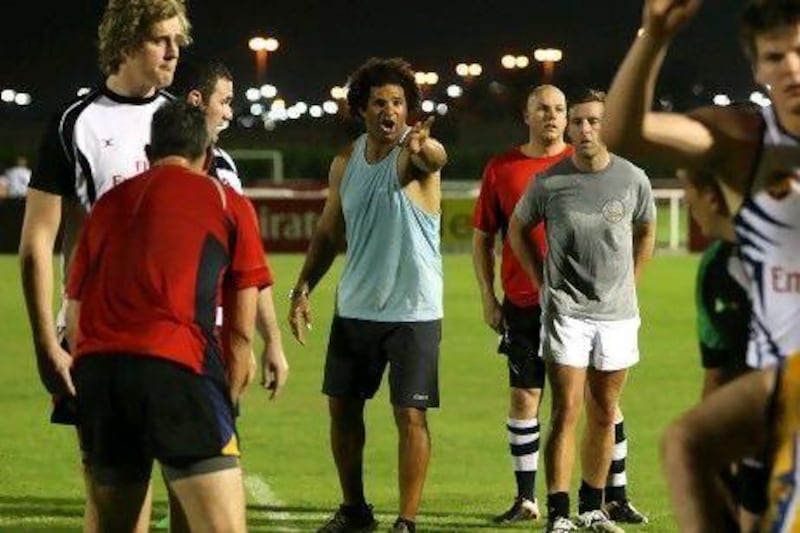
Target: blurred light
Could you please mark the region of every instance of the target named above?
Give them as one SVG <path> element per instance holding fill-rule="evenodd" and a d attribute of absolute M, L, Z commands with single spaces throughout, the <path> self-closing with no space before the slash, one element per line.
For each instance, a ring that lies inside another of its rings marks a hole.
<path fill-rule="evenodd" d="M 425 74 L 425 84 L 430 85 L 435 85 L 437 84 L 439 80 L 439 75 L 435 72 L 428 72 L 426 73 Z"/>
<path fill-rule="evenodd" d="M 264 97 L 268 99 L 273 98 L 277 95 L 277 89 L 274 85 L 266 84 L 260 87 L 259 94 Z"/>
<path fill-rule="evenodd" d="M 270 108 L 271 110 L 286 109 L 286 103 L 284 99 L 278 98 L 273 101 Z"/>
<path fill-rule="evenodd" d="M 288 117 L 287 110 L 283 107 L 279 108 L 273 108 L 268 112 L 267 117 L 269 120 L 278 121 L 285 121 Z"/>
<path fill-rule="evenodd" d="M 751 93 L 749 98 L 751 102 L 755 103 L 761 107 L 767 107 L 771 105 L 770 99 L 765 95 L 759 91 L 755 91 Z"/>
<path fill-rule="evenodd" d="M 416 72 L 415 75 L 415 81 L 417 85 L 424 85 L 425 83 L 426 77 L 426 73 L 422 72 Z"/>
<path fill-rule="evenodd" d="M 257 52 L 260 51 L 266 51 L 271 52 L 277 50 L 279 46 L 279 41 L 274 38 L 266 38 L 259 36 L 251 38 L 248 42 L 248 45 L 250 49 Z"/>
<path fill-rule="evenodd" d="M 277 124 L 274 120 L 266 119 L 263 122 L 263 126 L 266 131 L 273 131 L 277 128 Z"/>
<path fill-rule="evenodd" d="M 246 95 L 246 99 L 251 102 L 254 102 L 260 99 L 261 95 L 260 91 L 256 88 L 248 88 L 245 94 Z"/>
<path fill-rule="evenodd" d="M 672 100 L 668 97 L 664 96 L 666 97 L 663 97 L 659 98 L 659 104 L 662 110 L 667 111 L 672 111 L 674 106 Z"/>
<path fill-rule="evenodd" d="M 520 69 L 528 67 L 530 62 L 528 57 L 523 55 L 522 55 L 515 57 L 515 66 Z"/>
<path fill-rule="evenodd" d="M 470 74 L 469 73 L 469 66 L 465 63 L 460 63 L 456 66 L 455 70 L 456 74 L 460 76 L 465 77 Z"/>
<path fill-rule="evenodd" d="M 539 62 L 558 62 L 562 60 L 563 56 L 562 50 L 553 48 L 539 48 L 534 51 L 534 59 Z"/>
<path fill-rule="evenodd" d="M 320 118 L 323 114 L 324 112 L 321 106 L 317 105 L 313 105 L 309 107 L 309 115 L 314 118 Z"/>
<path fill-rule="evenodd" d="M 434 102 L 430 100 L 424 100 L 421 105 L 421 107 L 422 111 L 426 113 L 430 113 L 434 110 L 435 106 Z"/>
<path fill-rule="evenodd" d="M 436 112 L 440 115 L 446 115 L 449 110 L 448 106 L 444 103 L 441 103 L 436 106 Z"/>
<path fill-rule="evenodd" d="M 298 110 L 296 106 L 291 106 L 287 111 L 287 117 L 292 120 L 298 119 L 301 115 L 300 111 Z"/>
<path fill-rule="evenodd" d="M 713 98 L 713 102 L 715 105 L 722 106 L 727 106 L 731 104 L 731 100 L 727 95 L 723 94 L 716 94 Z"/>
<path fill-rule="evenodd" d="M 90 92 L 90 88 L 86 87 L 82 87 L 78 89 L 77 94 L 78 97 L 81 97 L 89 93 Z"/>
<path fill-rule="evenodd" d="M 270 52 L 273 51 L 277 50 L 279 46 L 279 42 L 277 39 L 273 38 L 267 38 L 265 42 L 265 49 Z"/>
<path fill-rule="evenodd" d="M 17 92 L 11 89 L 5 89 L 0 92 L 0 98 L 4 102 L 10 103 L 15 101 L 14 100 Z"/>
<path fill-rule="evenodd" d="M 259 103 L 255 103 L 250 106 L 250 111 L 251 115 L 255 116 L 259 116 L 263 114 L 264 112 L 264 106 Z"/>
<path fill-rule="evenodd" d="M 348 88 L 339 86 L 334 86 L 330 92 L 330 96 L 336 100 L 346 99 L 348 92 Z"/>
<path fill-rule="evenodd" d="M 243 116 L 239 119 L 239 124 L 245 128 L 250 128 L 254 126 L 255 122 L 255 121 L 254 117 L 247 115 Z"/>
<path fill-rule="evenodd" d="M 298 111 L 301 115 L 306 113 L 308 110 L 308 106 L 305 102 L 301 101 L 298 101 L 294 106 Z"/>
<path fill-rule="evenodd" d="M 505 91 L 505 86 L 503 86 L 500 82 L 496 81 L 492 81 L 489 85 L 489 90 L 493 95 L 498 96 L 504 93 Z"/>
<path fill-rule="evenodd" d="M 468 74 L 471 76 L 476 77 L 481 75 L 482 73 L 482 66 L 477 63 L 473 63 L 469 65 L 468 70 Z"/>
<path fill-rule="evenodd" d="M 329 100 L 325 102 L 324 102 L 322 107 L 325 112 L 329 114 L 335 114 L 338 112 L 339 108 L 338 104 L 333 101 Z"/>
<path fill-rule="evenodd" d="M 644 35 L 645 31 L 643 27 L 640 27 L 637 31 L 637 37 L 640 37 Z"/>
<path fill-rule="evenodd" d="M 16 94 L 14 100 L 17 105 L 21 106 L 25 106 L 29 105 L 32 101 L 32 96 L 28 93 L 21 92 Z"/>
<path fill-rule="evenodd" d="M 512 69 L 514 68 L 516 63 L 516 58 L 512 55 L 508 54 L 501 57 L 501 64 L 504 68 L 508 69 Z"/>
<path fill-rule="evenodd" d="M 447 95 L 451 98 L 457 98 L 463 95 L 463 88 L 458 85 L 452 84 L 447 87 L 446 91 Z"/>
<path fill-rule="evenodd" d="M 696 83 L 692 86 L 691 91 L 694 96 L 700 96 L 706 88 L 700 83 Z"/>

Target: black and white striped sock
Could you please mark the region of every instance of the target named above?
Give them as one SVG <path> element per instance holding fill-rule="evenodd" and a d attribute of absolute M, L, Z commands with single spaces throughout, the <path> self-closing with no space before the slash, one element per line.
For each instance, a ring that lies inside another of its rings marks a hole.
<path fill-rule="evenodd" d="M 509 445 L 517 486 L 517 495 L 533 501 L 535 497 L 535 484 L 538 467 L 539 443 L 539 424 L 537 418 L 522 420 L 508 418 L 507 425 Z"/>

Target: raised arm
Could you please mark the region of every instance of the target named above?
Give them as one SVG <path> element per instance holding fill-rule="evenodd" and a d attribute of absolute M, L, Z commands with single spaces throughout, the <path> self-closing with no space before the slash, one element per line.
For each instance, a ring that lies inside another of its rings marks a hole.
<path fill-rule="evenodd" d="M 604 139 L 611 150 L 636 160 L 646 157 L 650 160 L 668 165 L 697 167 L 707 163 L 715 144 L 714 136 L 705 124 L 687 115 L 651 111 L 653 102 L 656 81 L 669 45 L 675 35 L 695 14 L 701 4 L 701 0 L 646 0 L 644 4 L 643 25 L 613 80 L 606 99 L 603 132 Z"/>
<path fill-rule="evenodd" d="M 344 237 L 345 226 L 339 189 L 350 154 L 342 154 L 334 158 L 330 168 L 328 196 L 321 216 L 313 235 L 300 273 L 291 295 L 291 303 L 289 315 L 289 321 L 293 335 L 301 344 L 305 345 L 305 330 L 311 326 L 311 309 L 309 297 L 310 292 L 329 269 L 337 254 L 339 245 Z"/>

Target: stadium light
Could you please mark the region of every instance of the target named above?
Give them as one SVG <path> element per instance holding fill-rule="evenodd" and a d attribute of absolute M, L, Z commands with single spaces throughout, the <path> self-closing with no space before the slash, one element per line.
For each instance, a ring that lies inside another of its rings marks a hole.
<path fill-rule="evenodd" d="M 562 50 L 555 48 L 538 48 L 534 50 L 534 57 L 535 61 L 542 63 L 543 69 L 543 78 L 545 83 L 549 83 L 552 82 L 555 64 L 563 59 L 563 54 Z"/>
<path fill-rule="evenodd" d="M 261 93 L 258 88 L 250 87 L 252 88 L 248 88 L 245 94 L 247 100 L 251 102 L 254 102 L 260 99 L 261 95 Z"/>
<path fill-rule="evenodd" d="M 10 103 L 14 102 L 15 97 L 17 92 L 12 89 L 3 89 L 0 93 L 0 98 L 3 102 Z"/>
<path fill-rule="evenodd" d="M 267 99 L 273 98 L 277 95 L 278 91 L 276 87 L 270 84 L 265 84 L 260 87 L 259 91 L 260 95 Z"/>
<path fill-rule="evenodd" d="M 20 92 L 15 95 L 14 102 L 19 106 L 26 106 L 32 103 L 32 96 L 28 93 Z"/>
<path fill-rule="evenodd" d="M 248 40 L 248 47 L 255 53 L 256 63 L 256 82 L 260 84 L 263 79 L 266 72 L 268 54 L 277 50 L 280 44 L 278 40 L 271 37 L 256 36 Z"/>
<path fill-rule="evenodd" d="M 731 98 L 724 94 L 716 94 L 713 98 L 713 102 L 715 105 L 722 106 L 727 106 L 731 104 Z"/>
<path fill-rule="evenodd" d="M 429 100 L 424 100 L 421 105 L 421 108 L 423 112 L 427 113 L 431 113 L 435 108 L 435 104 L 433 101 Z"/>
<path fill-rule="evenodd" d="M 309 115 L 314 118 L 319 118 L 323 116 L 324 112 L 321 106 L 319 105 L 313 105 L 309 107 Z"/>
<path fill-rule="evenodd" d="M 460 85 L 452 84 L 447 87 L 446 91 L 447 95 L 451 98 L 460 98 L 463 94 L 463 89 Z"/>

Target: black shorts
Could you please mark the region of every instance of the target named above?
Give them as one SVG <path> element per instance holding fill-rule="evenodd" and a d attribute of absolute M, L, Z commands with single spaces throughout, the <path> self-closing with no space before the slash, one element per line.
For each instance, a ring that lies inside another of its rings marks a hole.
<path fill-rule="evenodd" d="M 518 307 L 506 299 L 502 305 L 505 327 L 505 331 L 498 347 L 498 352 L 506 356 L 509 370 L 509 383 L 512 388 L 543 389 L 545 381 L 545 363 L 538 355 L 540 341 L 541 319 L 541 310 L 540 306 Z"/>
<path fill-rule="evenodd" d="M 235 431 L 233 406 L 226 386 L 206 376 L 196 374 L 188 368 L 161 358 L 113 353 L 87 355 L 77 361 L 74 370 L 78 404 L 78 429 L 84 460 L 98 482 L 108 484 L 142 482 L 149 479 L 153 458 L 173 469 L 190 471 L 193 465 L 220 457 L 234 459 L 228 467 L 235 466 L 239 452 L 238 437 Z"/>
<path fill-rule="evenodd" d="M 392 404 L 397 407 L 433 408 L 439 406 L 438 373 L 439 346 L 441 338 L 441 321 L 407 322 L 378 322 L 334 316 L 329 340 L 322 392 L 330 397 L 366 399 L 372 398 L 379 388 L 384 370 L 388 362 L 390 366 L 389 381 Z"/>

